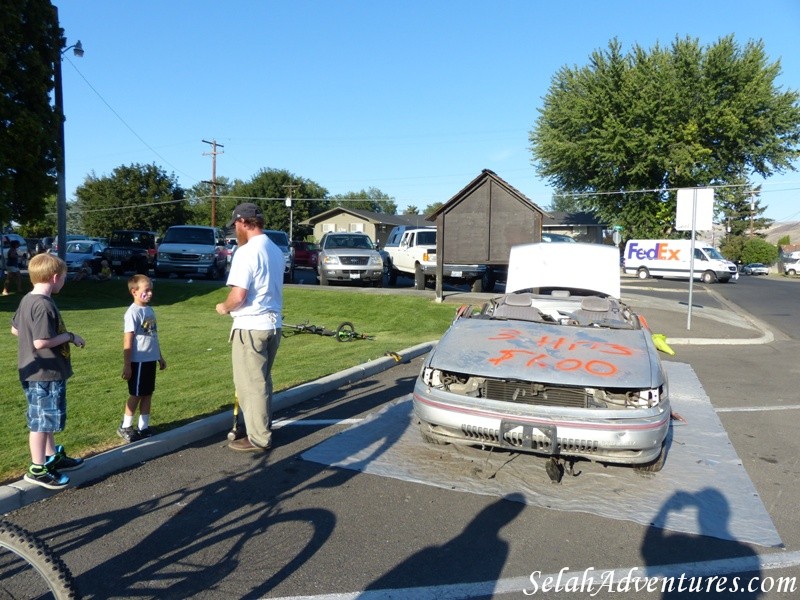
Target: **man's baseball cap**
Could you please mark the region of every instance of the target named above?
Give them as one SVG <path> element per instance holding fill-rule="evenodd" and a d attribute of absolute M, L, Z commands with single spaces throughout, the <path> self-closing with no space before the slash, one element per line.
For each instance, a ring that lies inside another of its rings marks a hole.
<path fill-rule="evenodd" d="M 263 212 L 258 206 L 252 203 L 243 203 L 238 205 L 237 205 L 233 211 L 231 220 L 227 223 L 226 227 L 232 227 L 239 218 L 263 218 Z"/>

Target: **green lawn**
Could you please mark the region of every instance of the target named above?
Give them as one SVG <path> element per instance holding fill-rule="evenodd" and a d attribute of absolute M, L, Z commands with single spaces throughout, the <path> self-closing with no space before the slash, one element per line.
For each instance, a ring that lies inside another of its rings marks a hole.
<path fill-rule="evenodd" d="M 438 338 L 451 322 L 455 307 L 412 296 L 368 294 L 342 288 L 329 290 L 285 288 L 284 321 L 291 324 L 308 323 L 335 329 L 343 320 L 352 322 L 358 332 L 375 336 L 374 340 L 339 343 L 333 338 L 310 334 L 298 334 L 283 338 L 273 372 L 276 392 L 402 349 Z M 151 426 L 157 433 L 230 408 L 234 400 L 228 340 L 231 319 L 216 314 L 214 307 L 228 292 L 221 284 L 180 280 L 155 281 L 153 305 L 158 319 L 159 338 L 168 369 L 159 373 L 153 403 Z M 66 429 L 55 438 L 73 455 L 86 456 L 123 443 L 116 435 L 127 394 L 127 383 L 121 378 L 123 315 L 130 301 L 125 278 L 116 278 L 109 282 L 69 282 L 55 298 L 68 329 L 86 338 L 86 348 L 72 350 L 74 374 L 68 385 L 68 417 Z M 0 298 L 0 420 L 0 482 L 20 478 L 29 462 L 25 413 L 26 402 L 18 380 L 16 338 L 10 334 L 10 321 L 20 299 L 15 295 Z"/>

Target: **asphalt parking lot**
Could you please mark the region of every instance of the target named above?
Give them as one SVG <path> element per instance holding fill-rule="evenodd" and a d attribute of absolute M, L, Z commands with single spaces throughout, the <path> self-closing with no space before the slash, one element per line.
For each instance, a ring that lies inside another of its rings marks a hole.
<path fill-rule="evenodd" d="M 793 499 L 799 494 L 797 445 L 786 419 L 792 415 L 794 381 L 782 367 L 796 355 L 797 343 L 762 325 L 712 293 L 698 292 L 691 330 L 686 330 L 686 305 L 627 286 L 622 297 L 647 318 L 652 331 L 665 333 L 677 354 L 666 358 L 682 379 L 686 368 L 695 373 L 731 445 L 780 537 L 782 546 L 774 547 L 704 535 L 689 535 L 586 512 L 565 512 L 556 505 L 531 506 L 510 495 L 479 494 L 314 462 L 303 457 L 314 449 L 330 443 L 410 392 L 425 348 L 410 349 L 402 362 L 366 365 L 311 387 L 304 402 L 283 401 L 275 450 L 262 459 L 234 454 L 224 448 L 231 415 L 214 417 L 142 444 L 124 447 L 89 460 L 81 486 L 55 495 L 17 483 L 0 495 L 11 520 L 44 536 L 72 569 L 87 597 L 174 597 L 375 598 L 388 597 L 453 598 L 531 595 L 531 574 L 556 574 L 566 566 L 573 572 L 590 568 L 623 574 L 628 567 L 643 565 L 662 575 L 670 564 L 708 574 L 753 573 L 775 577 L 797 574 L 800 527 Z M 491 484 L 497 473 L 477 456 L 466 458 L 467 476 Z M 453 304 L 478 304 L 488 296 L 452 291 L 443 300 Z M 386 454 L 394 439 L 386 438 L 362 450 L 370 457 Z M 768 365 L 760 381 L 751 381 L 744 372 L 754 364 Z M 388 293 L 392 290 L 354 288 L 349 293 Z M 632 593 L 621 597 L 659 597 Z"/>

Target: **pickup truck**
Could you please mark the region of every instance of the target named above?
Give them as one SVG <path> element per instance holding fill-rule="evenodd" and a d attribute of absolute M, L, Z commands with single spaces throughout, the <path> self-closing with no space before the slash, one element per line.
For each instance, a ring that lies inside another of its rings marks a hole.
<path fill-rule="evenodd" d="M 400 226 L 394 228 L 388 238 L 384 250 L 389 256 L 389 285 L 396 285 L 398 275 L 405 274 L 413 277 L 415 288 L 419 290 L 425 289 L 426 281 L 434 279 L 436 274 L 436 227 L 410 227 Z M 468 282 L 474 291 L 482 291 L 483 279 L 487 271 L 486 265 L 467 265 L 445 264 L 443 268 L 444 280 L 449 283 L 463 284 Z"/>

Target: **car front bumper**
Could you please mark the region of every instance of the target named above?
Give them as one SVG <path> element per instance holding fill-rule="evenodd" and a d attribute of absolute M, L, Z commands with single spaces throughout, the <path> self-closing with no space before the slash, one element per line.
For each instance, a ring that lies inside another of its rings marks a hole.
<path fill-rule="evenodd" d="M 361 268 L 346 268 L 338 267 L 334 269 L 330 268 L 324 268 L 320 266 L 320 273 L 324 275 L 328 281 L 336 281 L 340 282 L 349 281 L 365 281 L 372 282 L 381 280 L 383 276 L 383 270 L 381 267 L 369 268 L 359 267 Z"/>
<path fill-rule="evenodd" d="M 646 464 L 658 458 L 670 424 L 670 404 L 666 398 L 654 408 L 620 410 L 588 409 L 576 410 L 521 406 L 511 403 L 464 396 L 430 388 L 418 379 L 413 396 L 414 413 L 420 422 L 423 433 L 440 441 L 457 444 L 490 446 L 551 456 L 571 456 L 601 462 L 620 464 Z"/>

